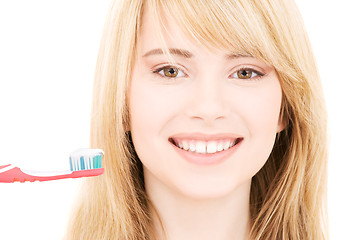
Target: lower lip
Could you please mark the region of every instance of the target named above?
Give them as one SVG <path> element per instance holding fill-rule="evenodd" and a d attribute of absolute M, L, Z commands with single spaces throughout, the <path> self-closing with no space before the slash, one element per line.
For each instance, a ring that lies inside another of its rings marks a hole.
<path fill-rule="evenodd" d="M 209 165 L 218 164 L 224 161 L 230 157 L 239 147 L 243 141 L 243 139 L 241 139 L 237 144 L 230 148 L 226 150 L 223 150 L 219 152 L 213 153 L 202 154 L 194 152 L 190 152 L 180 148 L 176 146 L 172 143 L 171 144 L 173 147 L 179 154 L 181 156 L 189 162 L 194 164 L 201 165 Z"/>

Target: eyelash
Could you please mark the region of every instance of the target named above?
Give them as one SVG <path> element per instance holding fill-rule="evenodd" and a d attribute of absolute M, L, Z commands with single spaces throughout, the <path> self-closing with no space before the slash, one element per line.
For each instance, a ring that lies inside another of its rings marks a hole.
<path fill-rule="evenodd" d="M 248 79 L 241 79 L 237 77 L 237 78 L 234 79 L 246 80 L 255 81 L 253 80 L 258 80 L 265 75 L 265 74 L 250 67 L 242 67 L 238 69 L 232 74 L 231 73 L 230 78 L 234 78 L 232 77 L 231 76 L 235 74 L 236 74 L 240 71 L 248 71 L 253 72 L 251 73 L 257 75 L 252 77 L 251 77 Z"/>
<path fill-rule="evenodd" d="M 161 78 L 169 79 L 171 80 L 175 80 L 175 78 L 180 78 L 178 77 L 171 77 L 163 76 L 165 75 L 158 73 L 165 70 L 166 69 L 170 69 L 172 68 L 177 70 L 183 73 L 185 78 L 188 75 L 184 73 L 184 71 L 180 70 L 182 69 L 171 65 L 166 65 L 161 67 L 157 69 L 152 70 L 154 71 L 152 72 L 156 74 Z"/>
<path fill-rule="evenodd" d="M 174 80 L 176 78 L 186 77 L 187 75 L 186 73 L 179 68 L 171 65 L 166 65 L 154 70 L 153 69 L 153 73 L 160 75 L 158 76 L 162 78 L 170 79 Z M 259 80 L 262 76 L 266 75 L 265 74 L 250 67 L 242 67 L 238 69 L 233 73 L 229 76 L 230 78 L 239 79 L 241 78 L 230 77 L 235 74 L 236 74 L 240 71 L 250 71 L 254 74 L 257 75 L 248 79 L 253 80 Z M 181 72 L 185 75 L 184 76 L 178 77 L 169 77 L 165 76 L 162 74 L 160 74 L 160 72 L 166 69 L 171 69 L 171 68 Z M 247 79 L 240 79 L 243 80 L 249 80 Z"/>

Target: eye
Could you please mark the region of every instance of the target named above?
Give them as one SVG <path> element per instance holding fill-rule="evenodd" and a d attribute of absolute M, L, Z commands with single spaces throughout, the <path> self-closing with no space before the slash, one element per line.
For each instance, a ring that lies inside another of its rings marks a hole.
<path fill-rule="evenodd" d="M 180 77 L 185 77 L 185 74 L 178 68 L 171 66 L 164 66 L 154 71 L 154 73 L 158 73 L 159 74 L 163 77 L 173 78 Z"/>
<path fill-rule="evenodd" d="M 248 68 L 243 68 L 245 69 L 241 69 L 229 76 L 233 78 L 244 79 L 250 79 L 254 78 L 258 76 L 262 76 L 265 75 L 261 73 L 252 69 Z"/>

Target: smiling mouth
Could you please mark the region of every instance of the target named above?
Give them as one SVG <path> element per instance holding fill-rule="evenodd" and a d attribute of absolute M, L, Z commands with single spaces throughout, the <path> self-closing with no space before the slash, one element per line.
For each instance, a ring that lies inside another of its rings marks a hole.
<path fill-rule="evenodd" d="M 172 143 L 175 147 L 179 148 L 188 152 L 200 154 L 214 154 L 220 152 L 225 151 L 235 146 L 241 142 L 244 139 L 240 137 L 240 138 L 225 139 L 212 141 L 192 140 L 177 139 L 171 138 L 168 139 L 170 143 Z"/>

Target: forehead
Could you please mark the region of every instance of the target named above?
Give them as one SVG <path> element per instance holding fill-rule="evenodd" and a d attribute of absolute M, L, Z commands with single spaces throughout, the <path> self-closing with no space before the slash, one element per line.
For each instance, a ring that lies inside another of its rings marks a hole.
<path fill-rule="evenodd" d="M 162 49 L 164 44 L 167 48 L 187 49 L 191 49 L 196 43 L 184 33 L 180 26 L 176 23 L 174 19 L 166 14 L 162 14 L 161 19 L 163 24 L 159 25 L 152 15 L 150 11 L 145 10 L 142 17 L 142 22 L 138 38 L 138 48 L 139 52 L 146 52 L 153 49 Z"/>
<path fill-rule="evenodd" d="M 243 49 L 236 49 L 236 51 L 230 51 L 229 49 L 221 48 L 217 48 L 210 43 L 206 42 L 199 42 L 189 35 L 188 32 L 179 25 L 174 18 L 167 14 L 162 14 L 160 20 L 162 24 L 158 24 L 158 22 L 151 13 L 150 11 L 144 10 L 142 17 L 141 25 L 138 37 L 137 50 L 140 56 L 150 53 L 158 54 L 163 51 L 160 49 L 168 48 L 170 53 L 177 54 L 179 49 L 181 55 L 185 57 L 189 57 L 206 54 L 224 55 L 228 58 L 232 58 L 236 56 L 245 56 L 250 57 L 253 56 Z"/>

